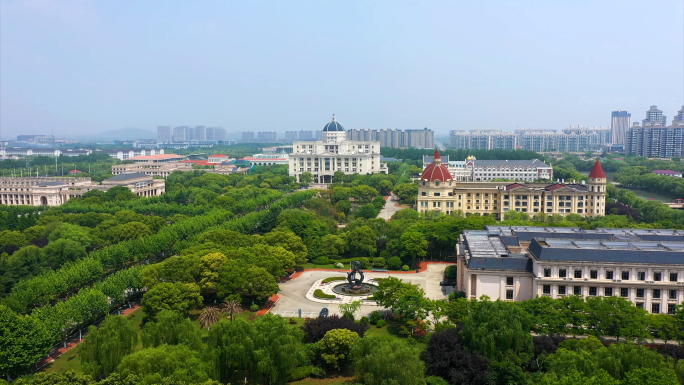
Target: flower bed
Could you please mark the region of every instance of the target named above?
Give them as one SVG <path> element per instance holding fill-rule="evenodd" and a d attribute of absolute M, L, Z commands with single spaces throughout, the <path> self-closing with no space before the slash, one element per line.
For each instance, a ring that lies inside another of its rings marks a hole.
<path fill-rule="evenodd" d="M 322 291 L 321 289 L 316 289 L 314 292 L 314 297 L 322 299 L 335 299 L 338 298 L 334 295 L 327 294 Z"/>
<path fill-rule="evenodd" d="M 341 281 L 348 279 L 345 277 L 330 277 L 322 280 L 321 283 L 325 284 L 333 281 Z"/>

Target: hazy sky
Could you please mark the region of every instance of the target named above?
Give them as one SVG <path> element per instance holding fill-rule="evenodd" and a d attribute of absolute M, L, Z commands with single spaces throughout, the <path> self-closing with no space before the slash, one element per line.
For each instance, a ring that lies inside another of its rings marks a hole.
<path fill-rule="evenodd" d="M 632 120 L 640 121 L 653 103 L 666 113 L 669 122 L 684 103 L 683 5 L 681 0 L 608 1 L 556 0 L 530 1 L 218 1 L 136 1 L 0 0 L 0 127 L 5 138 L 21 133 L 81 134 L 128 127 L 156 130 L 157 125 L 223 126 L 230 131 L 321 130 L 334 112 L 345 128 L 431 128 L 440 134 L 452 129 L 537 127 L 562 128 L 574 124 L 609 126 L 611 110 L 622 109 L 632 112 Z"/>

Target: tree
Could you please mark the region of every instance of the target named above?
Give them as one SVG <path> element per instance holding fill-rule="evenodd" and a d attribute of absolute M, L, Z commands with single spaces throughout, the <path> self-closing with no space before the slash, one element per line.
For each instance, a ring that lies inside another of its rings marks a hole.
<path fill-rule="evenodd" d="M 351 188 L 350 195 L 354 197 L 357 202 L 362 203 L 369 203 L 378 195 L 378 191 L 374 188 L 367 185 L 359 185 Z"/>
<path fill-rule="evenodd" d="M 52 231 L 48 237 L 49 241 L 52 242 L 62 239 L 66 239 L 74 241 L 78 243 L 88 249 L 92 244 L 92 238 L 89 234 L 88 230 L 77 225 L 66 223 L 61 223 Z"/>
<path fill-rule="evenodd" d="M 43 250 L 51 266 L 58 267 L 67 262 L 71 262 L 87 257 L 86 248 L 77 242 L 69 239 L 59 239 L 49 243 Z"/>
<path fill-rule="evenodd" d="M 153 233 L 149 226 L 141 222 L 129 222 L 124 224 L 117 226 L 111 229 L 109 235 L 113 242 L 117 243 L 129 240 L 137 239 L 148 236 L 152 235 Z"/>
<path fill-rule="evenodd" d="M 183 383 L 190 383 L 195 384 L 209 380 L 208 367 L 197 352 L 184 345 L 161 345 L 157 347 L 147 348 L 126 356 L 118 367 L 117 371 L 123 379 L 133 374 L 138 377 L 138 385 L 147 385 L 160 384 L 166 379 Z"/>
<path fill-rule="evenodd" d="M 597 335 L 606 335 L 615 336 L 618 342 L 621 336 L 628 337 L 646 337 L 646 311 L 633 305 L 631 302 L 621 297 L 612 296 L 610 297 L 589 297 L 586 301 L 588 317 L 587 326 Z"/>
<path fill-rule="evenodd" d="M 418 193 L 419 187 L 416 183 L 405 183 L 403 184 L 399 184 L 394 187 L 394 192 L 400 199 L 401 203 L 414 203 L 416 197 Z"/>
<path fill-rule="evenodd" d="M 355 319 L 355 314 L 360 310 L 362 303 L 363 302 L 359 300 L 346 304 L 340 304 L 339 307 L 344 317 L 352 319 Z"/>
<path fill-rule="evenodd" d="M 43 358 L 50 350 L 53 341 L 49 332 L 39 321 L 32 317 L 17 314 L 4 305 L 0 305 L 0 376 L 10 380 L 12 376 L 20 375 L 33 364 Z"/>
<path fill-rule="evenodd" d="M 394 311 L 399 301 L 405 296 L 412 296 L 416 295 L 423 296 L 424 294 L 423 290 L 418 286 L 410 283 L 405 283 L 401 280 L 394 277 L 390 277 L 379 283 L 377 291 L 373 295 L 374 300 L 381 306 L 392 309 Z"/>
<path fill-rule="evenodd" d="M 384 385 L 388 384 L 419 385 L 424 384 L 424 365 L 419 356 L 419 350 L 411 346 L 404 340 L 375 337 L 365 337 L 357 340 L 352 351 L 353 365 L 356 377 L 366 385 Z"/>
<path fill-rule="evenodd" d="M 477 303 L 470 315 L 466 318 L 463 326 L 462 335 L 464 345 L 484 357 L 497 361 L 504 361 L 510 358 L 518 365 L 527 364 L 533 356 L 533 344 L 530 332 L 532 325 L 532 318 L 516 304 L 498 300 L 493 302 L 486 300 Z"/>
<path fill-rule="evenodd" d="M 410 261 L 415 264 L 416 259 L 424 258 L 427 254 L 428 243 L 420 232 L 412 231 L 407 231 L 401 235 L 401 241 L 402 257 L 404 261 Z"/>
<path fill-rule="evenodd" d="M 355 342 L 359 338 L 358 334 L 347 329 L 334 329 L 327 332 L 318 345 L 321 357 L 325 363 L 339 370 L 343 366 L 351 359 L 351 351 Z"/>
<path fill-rule="evenodd" d="M 488 368 L 488 360 L 481 357 L 476 353 L 463 347 L 462 340 L 460 336 L 461 328 L 448 328 L 448 329 L 436 332 L 432 335 L 425 350 L 422 354 L 422 358 L 425 362 L 426 366 L 426 374 L 431 375 L 440 376 L 451 384 L 456 385 L 489 385 Z"/>
<path fill-rule="evenodd" d="M 199 319 L 200 326 L 209 330 L 215 324 L 220 320 L 223 312 L 220 308 L 213 306 L 206 306 L 200 314 Z"/>
<path fill-rule="evenodd" d="M 237 314 L 241 313 L 243 310 L 240 303 L 238 301 L 234 300 L 230 299 L 232 300 L 227 300 L 221 307 L 223 311 L 229 314 L 231 322 L 232 321 L 234 321 L 234 315 Z"/>
<path fill-rule="evenodd" d="M 372 229 L 367 226 L 361 226 L 353 229 L 342 234 L 341 238 L 345 241 L 346 245 L 347 251 L 352 254 L 359 257 L 370 257 L 374 255 L 377 249 L 376 236 Z"/>
<path fill-rule="evenodd" d="M 222 320 L 212 328 L 208 337 L 209 349 L 213 367 L 213 377 L 224 383 L 238 383 L 248 379 L 250 383 L 286 384 L 290 374 L 297 365 L 297 346 L 302 337 L 301 331 L 289 325 L 284 318 L 268 314 L 250 322 L 240 319 L 233 322 Z"/>
<path fill-rule="evenodd" d="M 378 186 L 378 189 L 381 195 L 389 195 L 389 194 L 393 188 L 393 185 L 391 181 L 387 180 L 381 180 Z"/>
<path fill-rule="evenodd" d="M 191 309 L 192 309 L 202 304 L 202 297 L 199 292 L 199 286 L 193 283 L 189 284 L 183 283 L 171 283 L 163 282 L 156 285 L 144 294 L 142 302 L 143 306 L 143 310 L 148 317 L 153 318 L 162 310 L 172 310 L 184 315 Z"/>
<path fill-rule="evenodd" d="M 228 258 L 223 253 L 210 253 L 200 258 L 200 263 L 201 277 L 200 286 L 204 291 L 209 290 L 216 290 L 220 269 Z"/>
<path fill-rule="evenodd" d="M 281 247 L 295 255 L 295 263 L 300 264 L 305 263 L 308 251 L 301 238 L 290 231 L 285 231 L 278 229 L 276 229 L 264 235 L 263 239 L 266 244 L 276 247 Z"/>
<path fill-rule="evenodd" d="M 320 341 L 330 330 L 339 329 L 346 329 L 356 333 L 358 336 L 363 337 L 363 336 L 370 326 L 364 324 L 356 323 L 351 319 L 344 317 L 340 317 L 336 315 L 325 317 L 320 317 L 311 319 L 307 319 L 301 328 L 304 332 L 307 343 L 314 343 Z"/>
<path fill-rule="evenodd" d="M 201 332 L 191 320 L 176 312 L 168 310 L 164 310 L 158 313 L 156 322 L 148 322 L 144 327 L 142 337 L 143 347 L 156 347 L 164 344 L 171 345 L 176 345 L 183 344 L 194 350 L 200 351 L 202 345 Z"/>
<path fill-rule="evenodd" d="M 378 211 L 375 206 L 371 204 L 367 204 L 362 206 L 356 211 L 356 216 L 361 218 L 370 219 L 374 218 L 378 215 Z"/>
<path fill-rule="evenodd" d="M 219 273 L 219 280 L 217 286 L 218 295 L 225 296 L 235 293 L 237 293 L 262 299 L 267 298 L 276 293 L 279 289 L 278 285 L 275 279 L 266 269 L 256 266 L 247 264 L 243 261 L 237 260 L 228 260 L 223 266 Z"/>
<path fill-rule="evenodd" d="M 72 370 L 65 373 L 57 372 L 48 373 L 40 372 L 32 376 L 27 376 L 19 379 L 13 384 L 20 385 L 94 385 L 96 384 L 91 376 L 77 373 Z M 1 385 L 8 384 L 1 380 L 0 380 Z"/>
<path fill-rule="evenodd" d="M 82 367 L 85 373 L 90 375 L 97 379 L 103 378 L 115 371 L 117 367 L 124 357 L 131 354 L 138 340 L 138 335 L 135 329 L 127 318 L 120 316 L 108 316 L 98 329 L 92 325 L 89 329 L 89 332 L 82 343 L 78 345 L 78 351 L 80 358 Z"/>
<path fill-rule="evenodd" d="M 312 181 L 313 183 L 314 178 L 312 173 L 307 171 L 308 172 L 303 172 L 300 176 L 300 182 L 308 186 Z"/>
<path fill-rule="evenodd" d="M 566 333 L 569 322 L 566 314 L 561 306 L 560 301 L 547 297 L 540 297 L 525 301 L 520 304 L 524 310 L 533 317 L 534 324 L 533 329 L 536 332 L 543 335 L 550 335 Z"/>

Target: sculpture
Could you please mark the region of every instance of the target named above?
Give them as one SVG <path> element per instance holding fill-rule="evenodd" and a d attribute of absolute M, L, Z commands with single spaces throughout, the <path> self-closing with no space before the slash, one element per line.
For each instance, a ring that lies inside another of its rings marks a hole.
<path fill-rule="evenodd" d="M 352 271 L 347 273 L 347 280 L 349 283 L 349 287 L 348 285 L 349 290 L 356 290 L 361 289 L 364 278 L 364 274 L 361 270 L 359 261 L 353 261 L 351 264 Z M 356 273 L 359 272 L 360 278 L 356 278 Z"/>

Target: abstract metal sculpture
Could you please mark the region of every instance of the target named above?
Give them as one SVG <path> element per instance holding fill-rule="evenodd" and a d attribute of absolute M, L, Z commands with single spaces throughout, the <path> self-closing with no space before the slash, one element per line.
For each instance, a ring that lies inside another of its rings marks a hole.
<path fill-rule="evenodd" d="M 364 275 L 360 268 L 360 261 L 353 261 L 351 264 L 352 271 L 347 273 L 347 280 L 349 283 L 349 287 L 348 285 L 349 290 L 356 290 L 361 289 L 363 280 L 364 280 Z M 361 278 L 356 278 L 356 274 L 358 272 Z"/>

